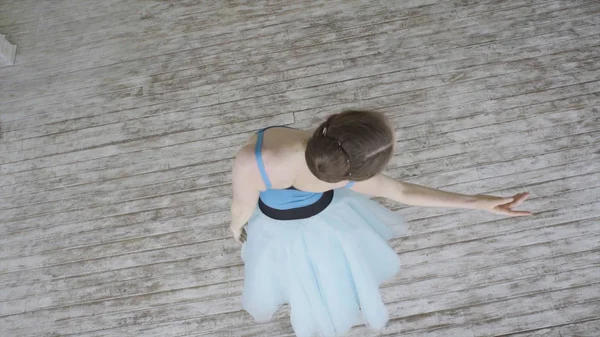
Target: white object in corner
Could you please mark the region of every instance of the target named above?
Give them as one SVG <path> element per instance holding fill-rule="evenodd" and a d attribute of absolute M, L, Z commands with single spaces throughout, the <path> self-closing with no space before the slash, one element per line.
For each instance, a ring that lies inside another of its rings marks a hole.
<path fill-rule="evenodd" d="M 16 53 L 17 46 L 10 43 L 3 34 L 0 34 L 0 58 L 4 59 L 6 61 L 10 64 L 14 64 Z"/>

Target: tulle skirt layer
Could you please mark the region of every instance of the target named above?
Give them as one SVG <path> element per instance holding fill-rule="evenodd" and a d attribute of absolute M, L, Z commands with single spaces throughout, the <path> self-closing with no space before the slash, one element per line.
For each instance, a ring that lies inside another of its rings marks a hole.
<path fill-rule="evenodd" d="M 245 263 L 245 279 L 243 295 L 243 307 L 258 321 L 268 321 L 281 304 L 290 303 L 291 319 L 294 330 L 299 337 L 322 336 L 341 336 L 353 326 L 362 323 L 377 329 L 384 327 L 388 319 L 388 314 L 379 294 L 379 285 L 399 272 L 400 262 L 397 255 L 387 242 L 391 237 L 404 234 L 406 228 L 401 218 L 395 213 L 359 194 L 346 189 L 336 190 L 331 204 L 319 214 L 306 219 L 281 221 L 270 218 L 257 209 L 248 224 L 247 231 L 248 237 L 242 251 L 242 256 Z"/>

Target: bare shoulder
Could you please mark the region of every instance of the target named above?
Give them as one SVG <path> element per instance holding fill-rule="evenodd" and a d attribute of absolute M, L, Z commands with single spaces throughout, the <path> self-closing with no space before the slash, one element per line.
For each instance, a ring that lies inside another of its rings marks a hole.
<path fill-rule="evenodd" d="M 235 156 L 232 171 L 232 178 L 234 190 L 260 190 L 264 189 L 261 176 L 257 164 L 254 152 L 254 144 L 246 144 L 239 149 Z"/>
<path fill-rule="evenodd" d="M 246 144 L 239 149 L 236 154 L 234 160 L 234 170 L 239 170 L 246 171 L 248 174 L 247 170 L 255 166 L 256 166 L 255 160 L 254 145 L 250 144 Z"/>
<path fill-rule="evenodd" d="M 306 138 L 305 132 L 299 130 L 280 128 L 272 128 L 265 133 L 261 147 L 261 153 L 260 157 L 266 174 L 272 186 L 280 188 L 288 187 L 293 184 L 299 169 L 304 163 L 304 150 L 303 143 Z M 233 176 L 245 181 L 254 180 L 261 189 L 264 189 L 263 177 L 258 167 L 257 157 L 255 151 L 257 137 L 251 137 L 246 144 L 239 149 L 235 156 L 235 161 L 233 167 Z"/>

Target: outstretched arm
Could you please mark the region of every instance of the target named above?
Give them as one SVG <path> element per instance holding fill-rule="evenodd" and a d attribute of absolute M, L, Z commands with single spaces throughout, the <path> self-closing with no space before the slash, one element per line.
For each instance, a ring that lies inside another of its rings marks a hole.
<path fill-rule="evenodd" d="M 521 193 L 507 198 L 484 195 L 467 195 L 443 191 L 427 187 L 395 180 L 385 175 L 381 174 L 366 181 L 356 183 L 352 190 L 372 196 L 387 198 L 401 203 L 418 206 L 475 209 L 485 210 L 493 213 L 514 216 L 523 216 L 530 215 L 533 213 L 526 211 L 517 211 L 512 209 L 525 201 L 529 195 L 528 193 Z"/>

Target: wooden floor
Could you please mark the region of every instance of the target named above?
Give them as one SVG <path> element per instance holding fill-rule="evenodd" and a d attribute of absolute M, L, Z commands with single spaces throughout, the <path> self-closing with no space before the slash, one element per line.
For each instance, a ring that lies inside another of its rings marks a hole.
<path fill-rule="evenodd" d="M 388 1 L 383 5 L 366 0 L 260 1 L 59 0 L 0 0 L 0 32 L 18 46 L 16 65 L 0 67 L 0 337 L 114 336 L 293 336 L 285 307 L 267 324 L 257 324 L 240 308 L 243 274 L 239 247 L 227 234 L 231 160 L 236 148 L 256 129 L 279 123 L 309 129 L 329 114 L 351 107 L 376 108 L 392 117 L 400 141 L 388 173 L 400 179 L 459 192 L 509 194 L 524 190 L 533 193 L 527 207 L 539 213 L 531 218 L 502 218 L 481 212 L 415 208 L 387 203 L 409 220 L 411 236 L 391 241 L 404 263 L 400 274 L 381 288 L 392 317 L 388 327 L 379 333 L 357 326 L 349 336 L 503 336 L 600 337 L 600 0 L 416 0 Z"/>

